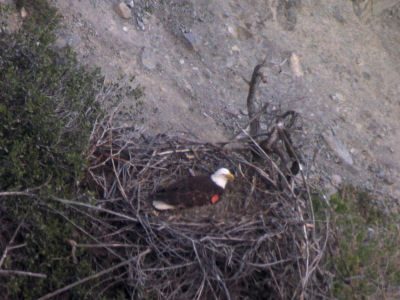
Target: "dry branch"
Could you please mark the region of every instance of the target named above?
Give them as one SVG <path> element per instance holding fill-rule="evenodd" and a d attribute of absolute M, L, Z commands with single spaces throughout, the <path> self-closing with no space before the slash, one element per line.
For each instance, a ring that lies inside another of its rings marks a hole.
<path fill-rule="evenodd" d="M 265 60 L 264 62 L 256 66 L 253 71 L 251 79 L 249 85 L 249 90 L 247 100 L 247 105 L 250 127 L 250 136 L 255 136 L 259 133 L 260 127 L 260 122 L 257 116 L 257 110 L 255 102 L 255 98 L 257 89 L 261 81 L 265 82 L 267 80 L 267 76 L 265 70 Z M 260 110 L 261 113 L 269 104 L 264 104 L 265 108 Z"/>
<path fill-rule="evenodd" d="M 16 270 L 5 270 L 1 269 L 0 271 L 0 275 L 17 275 L 26 276 L 42 278 L 46 278 L 47 276 L 47 275 L 39 273 L 35 273 L 31 272 Z"/>

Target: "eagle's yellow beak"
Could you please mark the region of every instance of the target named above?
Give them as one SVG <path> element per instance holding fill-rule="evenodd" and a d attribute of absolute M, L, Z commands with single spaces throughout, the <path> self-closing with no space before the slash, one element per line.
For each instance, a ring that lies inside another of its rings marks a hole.
<path fill-rule="evenodd" d="M 229 180 L 233 181 L 235 178 L 233 174 L 230 173 L 226 175 L 226 178 Z"/>

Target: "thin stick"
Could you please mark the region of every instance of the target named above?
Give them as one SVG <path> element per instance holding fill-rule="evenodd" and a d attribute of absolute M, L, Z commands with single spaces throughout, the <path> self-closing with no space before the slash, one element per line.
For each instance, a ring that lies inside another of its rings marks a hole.
<path fill-rule="evenodd" d="M 24 271 L 14 270 L 0 270 L 0 275 L 18 275 L 34 277 L 43 278 L 47 278 L 47 275 L 40 273 L 36 273 Z"/>
<path fill-rule="evenodd" d="M 16 249 L 16 246 L 12 247 L 14 248 L 10 247 L 10 246 L 14 241 L 19 231 L 21 226 L 23 223 L 23 221 L 21 221 L 16 229 L 13 234 L 13 235 L 10 240 L 7 246 L 4 251 L 2 256 L 0 260 L 0 270 L 2 266 L 4 262 L 4 261 L 7 256 L 8 251 L 12 249 Z"/>
<path fill-rule="evenodd" d="M 31 193 L 26 191 L 15 191 L 13 192 L 0 192 L 0 197 L 7 196 L 17 196 L 21 195 L 25 196 L 36 197 L 36 194 Z"/>
<path fill-rule="evenodd" d="M 49 199 L 65 204 L 75 205 L 84 207 L 99 211 L 105 212 L 113 215 L 118 216 L 127 220 L 128 220 L 136 222 L 139 221 L 135 218 L 107 209 L 94 206 L 86 203 L 75 201 L 57 198 L 58 197 L 51 196 Z"/>
<path fill-rule="evenodd" d="M 257 263 L 246 263 L 249 265 L 256 267 L 264 268 L 274 266 L 274 265 L 281 264 L 285 262 L 291 261 L 291 259 L 284 259 L 282 260 L 276 261 L 274 262 L 261 264 Z"/>
<path fill-rule="evenodd" d="M 74 245 L 77 247 L 84 248 L 97 248 L 114 247 L 128 247 L 126 248 L 133 247 L 137 247 L 137 244 L 129 244 L 111 243 L 106 243 L 102 244 L 78 244 Z"/>

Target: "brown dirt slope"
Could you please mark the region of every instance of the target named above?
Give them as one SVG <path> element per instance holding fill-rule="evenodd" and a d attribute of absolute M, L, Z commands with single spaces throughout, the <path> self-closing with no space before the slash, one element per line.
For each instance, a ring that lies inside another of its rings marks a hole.
<path fill-rule="evenodd" d="M 400 20 L 399 5 L 394 1 L 380 1 L 374 7 L 372 0 L 360 1 L 341 0 L 335 1 L 301 0 L 211 1 L 167 0 L 163 1 L 135 0 L 131 18 L 127 20 L 120 18 L 113 9 L 117 1 L 97 0 L 84 1 L 58 0 L 54 3 L 64 16 L 64 27 L 58 31 L 58 46 L 69 44 L 76 50 L 84 63 L 101 67 L 105 75 L 111 79 L 135 75 L 145 91 L 146 125 L 151 132 L 166 132 L 211 141 L 221 140 L 230 136 L 237 124 L 246 123 L 245 109 L 248 78 L 255 64 L 265 58 L 269 64 L 269 83 L 260 90 L 259 101 L 271 100 L 275 107 L 299 111 L 305 119 L 304 129 L 306 136 L 303 145 L 305 165 L 308 175 L 327 190 L 333 190 L 335 185 L 347 180 L 396 199 L 400 198 Z"/>

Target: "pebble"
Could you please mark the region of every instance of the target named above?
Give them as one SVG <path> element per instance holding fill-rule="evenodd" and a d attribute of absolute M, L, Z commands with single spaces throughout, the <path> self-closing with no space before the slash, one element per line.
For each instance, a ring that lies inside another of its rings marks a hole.
<path fill-rule="evenodd" d="M 123 26 L 122 29 L 124 32 L 127 32 L 128 30 L 129 29 L 125 26 Z"/>
<path fill-rule="evenodd" d="M 299 78 L 304 76 L 300 62 L 300 60 L 297 54 L 296 53 L 292 53 L 290 59 L 290 65 L 293 73 L 295 77 Z"/>
<path fill-rule="evenodd" d="M 198 37 L 192 32 L 183 32 L 183 36 L 188 45 L 191 50 L 196 51 L 197 51 L 200 44 L 200 41 Z"/>
<path fill-rule="evenodd" d="M 340 102 L 344 102 L 345 98 L 342 94 L 338 93 L 334 93 L 336 94 L 330 95 L 330 96 L 332 100 Z"/>
<path fill-rule="evenodd" d="M 339 22 L 343 24 L 347 23 L 346 22 L 346 21 L 341 12 L 339 7 L 337 6 L 336 5 L 333 9 L 333 17 Z"/>
<path fill-rule="evenodd" d="M 125 2 L 120 2 L 120 3 L 114 6 L 114 11 L 121 17 L 125 19 L 130 19 L 132 15 L 131 13 L 131 9 L 129 8 Z"/>
<path fill-rule="evenodd" d="M 142 31 L 145 31 L 146 29 L 144 21 L 143 21 L 139 18 L 137 18 L 137 24 Z"/>
<path fill-rule="evenodd" d="M 362 72 L 362 75 L 364 79 L 369 80 L 371 79 L 371 75 L 367 72 Z"/>
<path fill-rule="evenodd" d="M 54 46 L 58 48 L 62 48 L 68 45 L 73 48 L 77 47 L 81 41 L 81 39 L 79 35 L 77 34 L 69 34 L 62 37 L 60 37 L 55 41 Z"/>
<path fill-rule="evenodd" d="M 206 77 L 204 78 L 210 79 L 212 76 L 212 74 L 210 70 L 206 68 L 204 69 L 203 70 L 203 75 Z"/>
<path fill-rule="evenodd" d="M 25 8 L 23 6 L 20 11 L 21 18 L 23 18 L 23 19 L 27 17 L 28 14 Z"/>
<path fill-rule="evenodd" d="M 396 182 L 396 178 L 395 180 L 394 176 L 392 176 L 389 174 L 385 174 L 384 178 L 383 179 L 384 183 L 386 183 L 388 185 L 394 185 Z"/>
<path fill-rule="evenodd" d="M 333 136 L 323 133 L 322 135 L 325 140 L 331 149 L 335 152 L 337 156 L 347 164 L 351 166 L 353 165 L 353 160 L 351 156 L 351 155 L 347 149 L 338 139 Z"/>
<path fill-rule="evenodd" d="M 226 59 L 226 64 L 225 64 L 227 68 L 232 68 L 234 66 L 235 62 L 235 58 L 231 56 L 228 56 Z"/>
<path fill-rule="evenodd" d="M 396 181 L 394 176 L 388 172 L 382 169 L 379 169 L 376 173 L 376 177 L 382 180 L 385 184 L 390 185 L 396 184 L 395 183 Z"/>
<path fill-rule="evenodd" d="M 247 40 L 253 38 L 253 34 L 248 30 L 245 28 L 240 26 L 236 26 L 236 35 L 239 40 Z"/>
<path fill-rule="evenodd" d="M 127 6 L 132 9 L 134 6 L 134 1 L 132 0 L 131 1 L 127 3 Z"/>
<path fill-rule="evenodd" d="M 236 52 L 240 52 L 240 49 L 237 45 L 233 45 L 235 46 L 232 46 L 231 50 L 232 48 L 232 51 Z"/>
<path fill-rule="evenodd" d="M 156 56 L 154 50 L 150 49 L 152 48 L 145 47 L 142 52 L 141 59 L 142 63 L 144 66 L 146 68 L 151 71 L 155 69 L 157 65 L 156 60 Z"/>
<path fill-rule="evenodd" d="M 332 183 L 336 186 L 340 186 L 341 182 L 342 184 L 342 179 L 340 175 L 336 174 L 335 174 L 333 175 L 332 175 L 331 179 Z"/>

